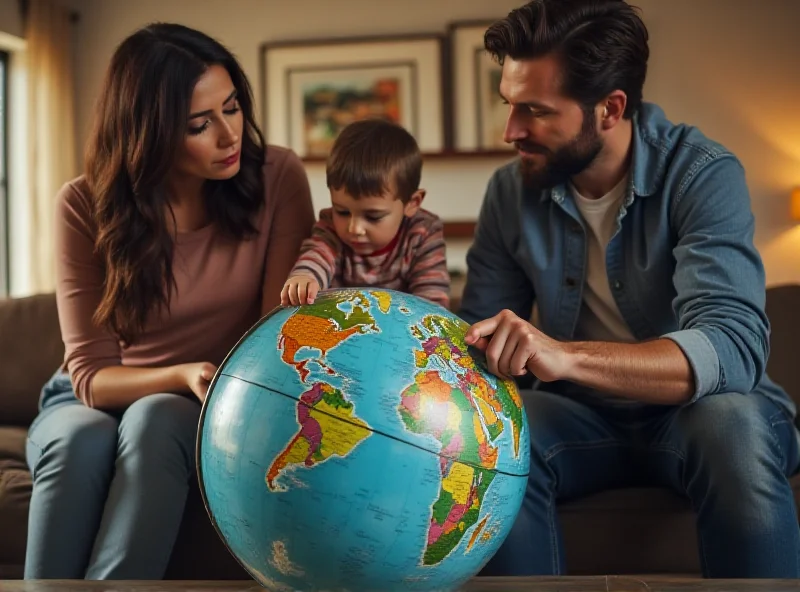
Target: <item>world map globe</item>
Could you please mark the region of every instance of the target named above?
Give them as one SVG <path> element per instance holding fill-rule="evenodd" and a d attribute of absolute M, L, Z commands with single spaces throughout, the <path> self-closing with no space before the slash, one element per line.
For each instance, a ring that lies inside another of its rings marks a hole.
<path fill-rule="evenodd" d="M 516 385 L 489 373 L 479 352 L 465 345 L 466 323 L 444 308 L 408 294 L 388 290 L 340 289 L 321 292 L 313 304 L 278 308 L 256 324 L 231 351 L 211 382 L 202 410 L 197 443 L 197 464 L 202 496 L 213 525 L 230 551 L 255 580 L 272 591 L 455 590 L 479 572 L 505 539 L 521 506 L 530 463 L 528 423 Z"/>

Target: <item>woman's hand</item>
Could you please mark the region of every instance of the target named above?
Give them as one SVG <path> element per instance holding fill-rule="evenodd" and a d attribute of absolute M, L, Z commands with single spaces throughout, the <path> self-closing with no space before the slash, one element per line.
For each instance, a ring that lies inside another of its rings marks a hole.
<path fill-rule="evenodd" d="M 206 399 L 207 390 L 214 375 L 218 367 L 208 362 L 202 362 L 200 363 L 183 364 L 179 367 L 182 378 L 187 388 L 202 402 Z"/>
<path fill-rule="evenodd" d="M 315 278 L 305 275 L 296 275 L 288 279 L 285 284 L 281 293 L 281 305 L 286 306 L 290 304 L 295 306 L 305 304 L 313 304 L 316 296 L 319 291 L 319 285 Z"/>

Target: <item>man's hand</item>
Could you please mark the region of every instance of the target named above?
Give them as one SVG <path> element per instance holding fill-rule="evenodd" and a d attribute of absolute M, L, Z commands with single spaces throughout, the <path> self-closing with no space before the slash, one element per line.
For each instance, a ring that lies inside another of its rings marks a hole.
<path fill-rule="evenodd" d="M 549 382 L 562 379 L 567 374 L 568 354 L 566 345 L 547 336 L 509 310 L 504 310 L 495 316 L 476 323 L 467 331 L 465 340 L 467 344 L 476 347 L 485 353 L 489 369 L 492 373 L 505 378 L 524 375 L 527 369 L 543 382 Z"/>
<path fill-rule="evenodd" d="M 319 285 L 315 278 L 305 275 L 297 275 L 289 278 L 286 282 L 281 293 L 281 305 L 286 306 L 290 304 L 296 306 L 304 304 L 313 304 L 316 296 L 319 291 Z"/>
<path fill-rule="evenodd" d="M 474 324 L 467 332 L 465 340 L 468 345 L 476 347 L 485 352 L 490 372 L 505 378 L 522 375 L 527 369 L 543 382 L 566 380 L 614 396 L 655 404 L 683 404 L 690 400 L 695 390 L 693 370 L 677 343 L 665 338 L 638 343 L 578 342 L 559 342 L 545 335 L 509 310 L 504 310 L 496 316 Z"/>

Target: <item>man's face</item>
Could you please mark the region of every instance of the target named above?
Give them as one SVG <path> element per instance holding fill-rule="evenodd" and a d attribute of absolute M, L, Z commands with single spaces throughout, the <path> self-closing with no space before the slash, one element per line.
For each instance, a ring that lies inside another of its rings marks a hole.
<path fill-rule="evenodd" d="M 531 189 L 548 189 L 565 182 L 591 165 L 603 148 L 603 141 L 597 129 L 596 113 L 592 110 L 586 113 L 579 103 L 563 95 L 560 88 L 561 66 L 551 55 L 540 58 L 518 61 L 507 58 L 503 64 L 500 94 L 509 105 L 509 114 L 504 134 L 504 140 L 515 145 L 521 159 L 520 168 L 524 184 Z"/>

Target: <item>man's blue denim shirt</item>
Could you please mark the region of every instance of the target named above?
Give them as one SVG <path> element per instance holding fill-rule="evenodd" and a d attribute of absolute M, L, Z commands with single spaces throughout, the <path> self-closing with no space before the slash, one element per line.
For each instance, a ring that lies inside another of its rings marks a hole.
<path fill-rule="evenodd" d="M 743 166 L 733 154 L 691 126 L 672 124 L 658 106 L 645 103 L 633 118 L 632 169 L 628 189 L 617 218 L 617 229 L 607 248 L 606 261 L 609 284 L 617 304 L 633 335 L 641 341 L 662 337 L 673 340 L 683 350 L 693 369 L 696 387 L 693 399 L 719 393 L 763 393 L 794 416 L 795 406 L 783 390 L 768 379 L 765 371 L 769 350 L 769 324 L 765 314 L 765 275 L 760 256 L 753 244 L 754 222 Z M 540 330 L 559 340 L 573 340 L 581 305 L 586 265 L 586 227 L 565 184 L 539 193 L 524 190 L 516 161 L 496 171 L 488 185 L 474 239 L 467 256 L 468 274 L 460 315 L 469 323 L 488 318 L 507 308 L 523 318 L 530 318 L 533 304 L 537 304 Z"/>

